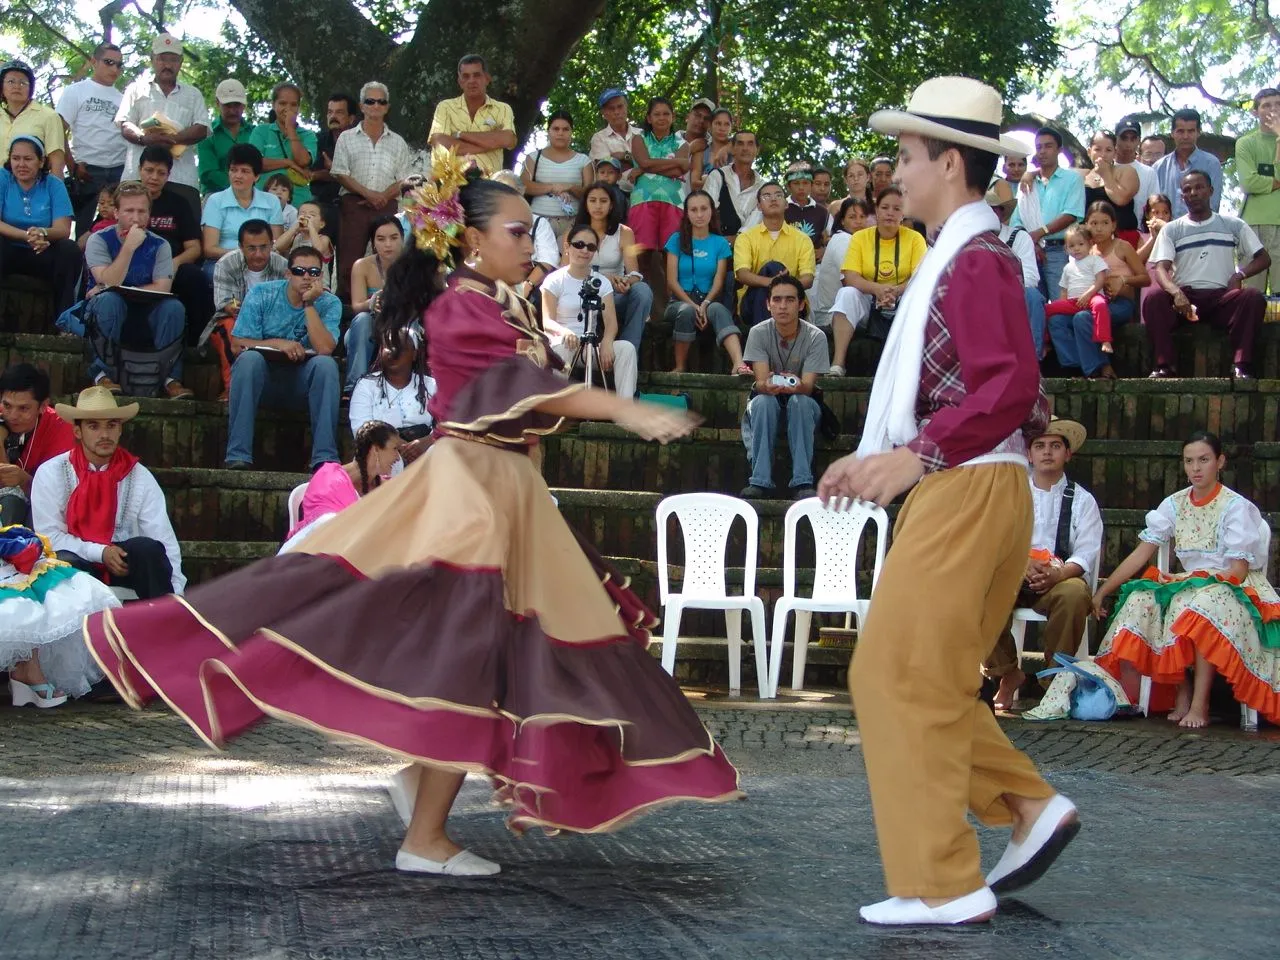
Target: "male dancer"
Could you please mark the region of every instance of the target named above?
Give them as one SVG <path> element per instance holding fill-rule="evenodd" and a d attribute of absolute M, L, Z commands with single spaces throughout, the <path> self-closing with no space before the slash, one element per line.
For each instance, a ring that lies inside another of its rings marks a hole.
<path fill-rule="evenodd" d="M 998 237 L 999 222 L 983 199 L 999 156 L 1021 155 L 1023 147 L 998 135 L 1003 108 L 998 91 L 968 78 L 943 76 L 918 87 L 906 111 L 879 111 L 869 120 L 873 129 L 899 139 L 897 175 L 908 214 L 941 231 L 904 296 L 874 382 L 864 433 L 857 453 L 833 463 L 819 485 L 823 498 L 846 496 L 886 504 L 910 487 L 851 667 L 850 685 L 863 745 L 889 899 L 860 909 L 862 920 L 877 924 L 955 924 L 988 920 L 998 908 L 995 894 L 1018 889 L 1038 879 L 1079 828 L 1075 807 L 1041 779 L 1030 760 L 1011 745 L 979 697 L 979 663 L 987 656 L 1007 621 L 1026 567 L 1034 516 L 1026 476 L 1027 438 L 1043 430 L 1049 418 L 1029 329 L 1019 263 Z M 975 831 L 966 820 L 967 810 L 988 825 L 1012 825 L 1014 835 L 998 866 L 983 880 Z M 930 603 L 919 603 L 921 585 L 928 584 Z"/>

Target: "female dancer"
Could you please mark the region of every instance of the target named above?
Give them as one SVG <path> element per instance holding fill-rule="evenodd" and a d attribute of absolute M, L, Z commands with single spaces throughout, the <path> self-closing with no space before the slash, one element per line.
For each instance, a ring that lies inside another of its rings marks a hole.
<path fill-rule="evenodd" d="M 1266 579 L 1270 530 L 1257 506 L 1218 480 L 1225 463 L 1219 438 L 1204 431 L 1193 434 L 1182 450 L 1183 465 L 1191 486 L 1167 498 L 1147 516 L 1140 543 L 1095 592 L 1095 612 L 1102 620 L 1104 600 L 1118 593 L 1116 610 L 1100 648 L 1098 662 L 1114 673 L 1135 670 L 1159 683 L 1179 684 L 1176 706 L 1168 719 L 1190 729 L 1208 725 L 1209 694 L 1215 672 L 1224 674 L 1237 699 L 1275 722 L 1280 722 L 1280 597 Z M 1159 573 L 1150 566 L 1160 546 L 1171 540 L 1183 573 Z"/>
<path fill-rule="evenodd" d="M 496 874 L 499 866 L 460 848 L 446 833 L 446 819 L 466 771 L 493 778 L 512 827 L 595 832 L 616 828 L 640 811 L 679 799 L 726 801 L 740 797 L 735 772 L 670 677 L 646 651 L 651 616 L 632 592 L 564 523 L 527 452 L 568 417 L 610 419 L 644 438 L 666 442 L 689 433 L 692 419 L 565 381 L 528 305 L 511 291 L 532 268 L 531 210 L 515 190 L 490 180 L 465 182 L 456 157 L 437 151 L 433 181 L 418 188 L 406 207 L 416 240 L 403 255 L 417 261 L 416 290 L 386 292 L 426 306 L 425 331 L 438 390 L 431 402 L 437 442 L 400 476 L 374 490 L 310 535 L 299 548 L 165 600 L 88 619 L 85 636 L 99 662 L 131 706 L 162 696 L 209 744 L 221 744 L 269 715 L 376 746 L 420 766 L 411 822 L 395 863 L 399 870 L 469 876 Z M 468 261 L 443 282 L 442 263 L 460 243 Z"/>

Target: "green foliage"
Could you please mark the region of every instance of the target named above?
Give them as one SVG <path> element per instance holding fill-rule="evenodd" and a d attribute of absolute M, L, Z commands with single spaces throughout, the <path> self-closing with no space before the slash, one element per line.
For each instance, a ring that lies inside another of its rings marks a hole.
<path fill-rule="evenodd" d="M 549 99 L 548 109 L 568 109 L 575 117 L 580 142 L 601 126 L 595 98 L 605 87 L 618 86 L 631 93 L 633 120 L 641 121 L 646 98 L 660 94 L 674 100 L 681 121 L 685 104 L 704 94 L 734 111 L 742 126 L 758 131 L 764 170 L 777 170 L 803 156 L 838 164 L 849 152 L 875 153 L 889 146 L 866 129 L 866 117 L 880 107 L 902 105 L 918 82 L 943 72 L 977 76 L 1004 90 L 1010 103 L 1057 60 L 1047 0 L 1013 0 L 1001 5 L 978 0 L 888 0 L 883 4 L 852 5 L 842 0 L 817 0 L 804 4 L 788 0 L 678 0 L 670 4 L 631 0 L 614 0 L 566 65 Z"/>
<path fill-rule="evenodd" d="M 1207 128 L 1240 133 L 1254 125 L 1245 110 L 1257 89 L 1275 84 L 1277 60 L 1280 56 L 1280 24 L 1268 12 L 1268 5 L 1258 0 L 1127 0 L 1081 1 L 1064 19 L 1061 32 L 1065 62 L 1052 80 L 1055 92 L 1063 99 L 1068 117 L 1086 124 L 1115 121 L 1097 115 L 1097 90 L 1108 85 L 1130 100 L 1146 104 L 1148 117 L 1166 117 L 1179 107 L 1207 101 L 1211 106 L 1202 110 Z"/>

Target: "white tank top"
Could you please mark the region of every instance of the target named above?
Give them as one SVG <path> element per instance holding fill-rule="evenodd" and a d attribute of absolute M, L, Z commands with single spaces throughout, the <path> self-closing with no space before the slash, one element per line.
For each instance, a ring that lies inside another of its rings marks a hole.
<path fill-rule="evenodd" d="M 592 266 L 608 276 L 620 276 L 625 272 L 623 253 L 620 242 L 621 227 L 614 232 L 604 237 L 592 262 Z"/>

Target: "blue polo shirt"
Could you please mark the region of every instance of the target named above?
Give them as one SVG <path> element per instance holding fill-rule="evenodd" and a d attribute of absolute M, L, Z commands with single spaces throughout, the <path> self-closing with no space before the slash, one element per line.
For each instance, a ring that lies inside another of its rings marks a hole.
<path fill-rule="evenodd" d="M 1078 172 L 1058 166 L 1047 182 L 1037 175 L 1033 187 L 1039 199 L 1043 223 L 1048 224 L 1063 214 L 1074 215 L 1079 223 L 1085 219 L 1085 190 L 1082 176 Z M 1064 239 L 1065 229 L 1048 235 L 1044 239 Z M 1011 222 L 1014 227 L 1022 226 L 1021 219 L 1016 210 Z"/>
<path fill-rule="evenodd" d="M 56 219 L 73 216 L 73 210 L 66 188 L 61 180 L 47 175 L 39 178 L 29 192 L 23 190 L 9 170 L 0 168 L 0 221 L 24 231 L 32 227 L 50 228 Z M 8 241 L 13 244 L 23 245 L 23 241 Z"/>
<path fill-rule="evenodd" d="M 228 250 L 237 248 L 239 227 L 245 222 L 252 219 L 265 220 L 268 224 L 283 226 L 282 208 L 278 198 L 255 187 L 249 208 L 243 208 L 236 199 L 232 187 L 212 194 L 206 199 L 202 219 L 202 226 L 213 227 L 219 230 L 219 246 Z"/>
<path fill-rule="evenodd" d="M 305 307 L 294 307 L 287 298 L 288 280 L 260 282 L 247 293 L 231 334 L 236 337 L 259 340 L 284 339 L 295 341 L 308 348 L 314 348 L 307 333 Z M 325 327 L 336 340 L 338 336 L 342 311 L 341 301 L 333 293 L 325 292 L 318 297 L 314 305 Z"/>
<path fill-rule="evenodd" d="M 1189 170 L 1199 170 L 1207 174 L 1212 184 L 1211 209 L 1219 212 L 1223 191 L 1223 176 L 1221 163 L 1216 156 L 1198 148 L 1189 156 L 1186 166 L 1179 166 L 1176 152 L 1164 155 L 1153 167 L 1160 191 L 1171 199 L 1174 219 L 1188 214 L 1181 193 L 1181 178 Z"/>

